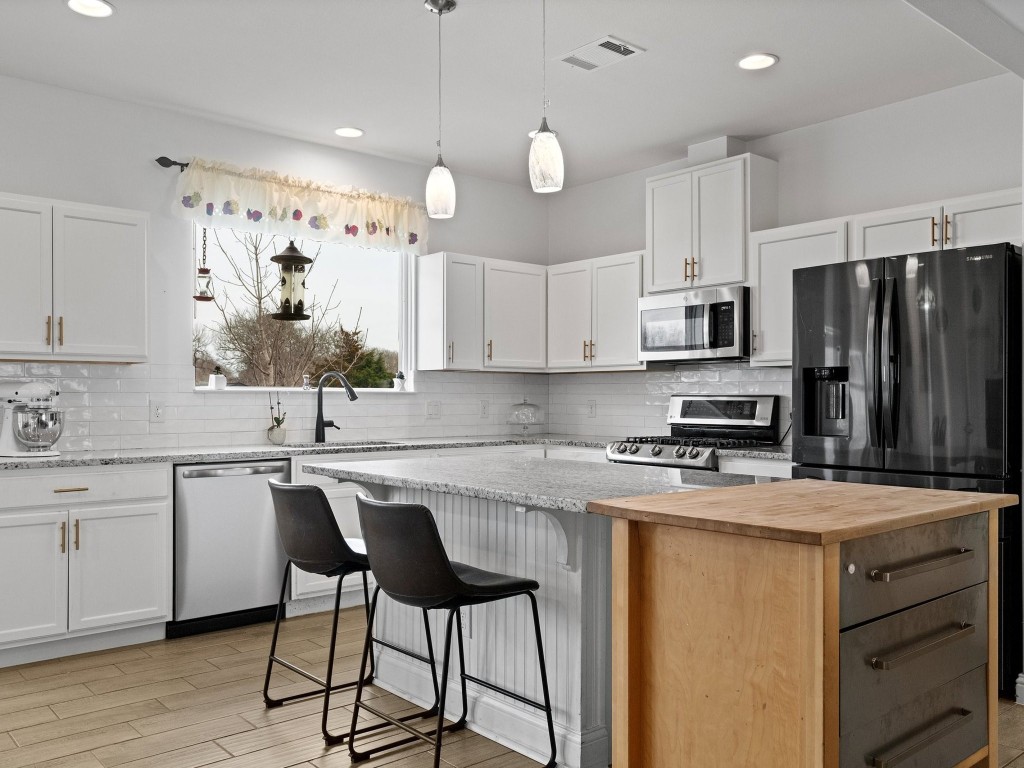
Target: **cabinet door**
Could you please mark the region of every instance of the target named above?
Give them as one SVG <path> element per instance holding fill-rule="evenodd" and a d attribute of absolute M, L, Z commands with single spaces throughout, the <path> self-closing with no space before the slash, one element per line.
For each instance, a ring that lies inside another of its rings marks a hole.
<path fill-rule="evenodd" d="M 590 366 L 589 343 L 592 339 L 592 286 L 595 264 L 590 260 L 585 260 L 548 267 L 547 318 L 548 326 L 547 347 L 548 355 L 547 366 L 554 368 L 585 368 Z"/>
<path fill-rule="evenodd" d="M 149 503 L 71 510 L 70 515 L 70 591 L 68 625 L 70 631 L 166 617 L 169 573 L 167 532 L 168 502 Z"/>
<path fill-rule="evenodd" d="M 52 318 L 52 209 L 48 204 L 11 197 L 0 197 L 0 243 L 0 272 L 12 281 L 5 300 L 5 308 L 0 326 L 0 355 L 49 355 L 52 348 L 52 328 L 48 328 Z"/>
<path fill-rule="evenodd" d="M 63 634 L 67 631 L 68 609 L 67 512 L 42 512 L 29 514 L 0 516 L 0 584 L 5 585 L 0 600 L 0 643 Z"/>
<path fill-rule="evenodd" d="M 751 364 L 790 365 L 792 356 L 792 334 L 793 270 L 801 268 L 841 262 L 846 260 L 847 242 L 847 221 L 833 220 L 754 233 L 750 237 L 750 282 L 752 301 L 752 341 Z"/>
<path fill-rule="evenodd" d="M 646 187 L 646 242 L 644 276 L 645 293 L 678 290 L 688 286 L 689 280 L 684 277 L 684 267 L 693 255 L 693 231 L 692 174 L 687 172 L 648 180 Z"/>
<path fill-rule="evenodd" d="M 940 230 L 942 210 L 937 204 L 869 214 L 854 217 L 852 221 L 853 237 L 853 247 L 850 253 L 850 260 L 872 259 L 940 249 Z"/>
<path fill-rule="evenodd" d="M 444 317 L 446 362 L 445 369 L 481 369 L 483 361 L 483 258 L 453 254 L 445 254 Z"/>
<path fill-rule="evenodd" d="M 638 316 L 637 303 L 640 293 L 641 252 L 595 259 L 593 263 L 593 307 L 592 326 L 594 330 L 591 362 L 593 366 L 638 366 Z"/>
<path fill-rule="evenodd" d="M 1022 245 L 1022 215 L 1021 190 L 1017 189 L 946 202 L 943 207 L 943 225 L 942 238 L 943 248 L 957 248 L 1006 242 Z"/>
<path fill-rule="evenodd" d="M 546 363 L 546 267 L 501 260 L 485 259 L 484 296 L 485 367 L 504 368 L 544 368 Z"/>
<path fill-rule="evenodd" d="M 53 310 L 57 327 L 54 352 L 57 357 L 117 361 L 145 361 L 147 353 L 147 217 L 140 213 L 82 206 L 54 206 L 53 221 Z"/>
<path fill-rule="evenodd" d="M 693 222 L 693 257 L 697 260 L 691 272 L 692 285 L 705 286 L 743 282 L 745 277 L 745 249 L 747 236 L 745 162 L 742 157 L 734 161 L 693 172 L 692 218 Z"/>

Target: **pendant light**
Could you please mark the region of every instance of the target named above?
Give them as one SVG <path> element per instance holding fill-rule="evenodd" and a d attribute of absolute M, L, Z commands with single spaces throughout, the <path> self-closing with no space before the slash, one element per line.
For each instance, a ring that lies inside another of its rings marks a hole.
<path fill-rule="evenodd" d="M 290 240 L 289 245 L 278 254 L 271 257 L 271 261 L 280 265 L 281 275 L 280 285 L 281 293 L 279 311 L 270 315 L 274 320 L 295 321 L 310 319 L 310 315 L 305 312 L 305 282 L 306 266 L 314 261 L 306 256 L 295 246 L 294 240 Z"/>
<path fill-rule="evenodd" d="M 546 92 L 546 0 L 542 0 L 543 98 L 543 114 L 540 128 L 534 133 L 530 149 L 528 167 L 532 187 L 535 192 L 542 193 L 556 192 L 562 189 L 564 178 L 564 164 L 562 152 L 555 132 L 551 131 L 546 120 L 546 110 L 549 102 Z"/>
<path fill-rule="evenodd" d="M 456 192 L 452 174 L 443 161 L 441 153 L 441 57 L 442 53 L 441 34 L 441 16 L 453 10 L 456 6 L 455 0 L 426 0 L 424 4 L 428 11 L 438 14 L 438 137 L 437 144 L 438 152 L 436 164 L 430 171 L 426 184 L 426 205 L 428 217 L 436 219 L 450 219 L 454 214 L 456 202 Z"/>
<path fill-rule="evenodd" d="M 206 302 L 214 300 L 211 270 L 206 266 L 207 252 L 207 231 L 205 227 L 203 229 L 202 252 L 201 261 L 197 271 L 195 289 L 194 300 L 198 302 Z"/>

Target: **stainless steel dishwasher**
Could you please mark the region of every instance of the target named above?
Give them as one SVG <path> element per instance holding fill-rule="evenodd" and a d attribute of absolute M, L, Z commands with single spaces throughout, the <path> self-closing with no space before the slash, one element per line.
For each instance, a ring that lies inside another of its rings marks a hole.
<path fill-rule="evenodd" d="M 174 637 L 273 619 L 287 558 L 280 543 L 267 480 L 289 481 L 289 461 L 267 461 L 177 466 L 175 470 L 175 560 L 174 621 L 167 626 L 168 637 Z"/>

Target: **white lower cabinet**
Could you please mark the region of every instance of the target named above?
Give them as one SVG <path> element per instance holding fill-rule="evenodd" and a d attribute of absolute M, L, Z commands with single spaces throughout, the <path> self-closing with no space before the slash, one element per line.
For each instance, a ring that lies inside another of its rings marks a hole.
<path fill-rule="evenodd" d="M 68 474 L 51 471 L 17 471 L 0 473 L 0 584 L 8 585 L 0 594 L 0 647 L 32 641 L 68 637 L 104 629 L 156 623 L 168 620 L 171 591 L 171 547 L 170 466 L 141 469 L 80 468 Z"/>

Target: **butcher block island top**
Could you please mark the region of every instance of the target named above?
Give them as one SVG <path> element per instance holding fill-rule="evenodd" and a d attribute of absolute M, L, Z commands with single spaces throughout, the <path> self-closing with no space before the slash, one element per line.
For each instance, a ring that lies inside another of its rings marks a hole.
<path fill-rule="evenodd" d="M 836 482 L 808 479 L 695 491 L 685 494 L 643 496 L 592 501 L 586 506 L 589 512 L 646 523 L 652 523 L 822 546 L 1016 504 L 1018 498 L 1013 495 L 938 490 Z"/>

